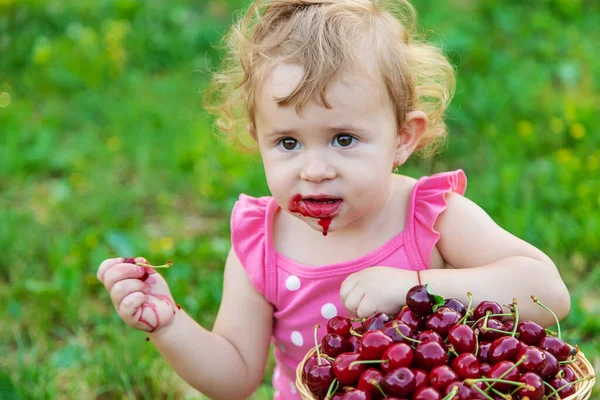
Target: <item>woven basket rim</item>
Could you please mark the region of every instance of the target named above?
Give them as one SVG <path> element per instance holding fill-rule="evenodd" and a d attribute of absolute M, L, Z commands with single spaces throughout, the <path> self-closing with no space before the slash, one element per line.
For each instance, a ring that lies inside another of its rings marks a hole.
<path fill-rule="evenodd" d="M 577 361 L 569 364 L 578 379 L 587 376 L 592 376 L 592 378 L 575 384 L 576 390 L 574 394 L 561 400 L 586 400 L 590 398 L 592 390 L 595 384 L 595 373 L 592 365 L 582 352 L 578 351 L 575 356 Z M 296 371 L 296 386 L 303 400 L 318 400 L 318 398 L 314 396 L 302 378 L 304 365 L 311 356 L 316 353 L 316 347 L 314 347 L 310 350 L 309 350 L 303 359 L 298 365 Z"/>

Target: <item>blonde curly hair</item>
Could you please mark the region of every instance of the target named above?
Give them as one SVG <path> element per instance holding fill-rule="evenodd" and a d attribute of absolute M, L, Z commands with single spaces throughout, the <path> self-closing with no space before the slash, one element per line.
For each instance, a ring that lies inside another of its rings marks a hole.
<path fill-rule="evenodd" d="M 426 113 L 430 123 L 417 148 L 422 156 L 432 155 L 447 135 L 444 114 L 453 95 L 455 83 L 454 70 L 439 48 L 418 38 L 416 31 L 416 12 L 411 4 L 404 0 L 257 0 L 244 11 L 224 38 L 225 52 L 221 67 L 213 74 L 211 83 L 205 92 L 204 103 L 206 110 L 216 116 L 215 125 L 227 137 L 242 143 L 239 138 L 255 127 L 256 95 L 269 72 L 281 61 L 302 66 L 305 74 L 297 87 L 287 96 L 275 99 L 282 106 L 295 102 L 298 113 L 309 100 L 330 108 L 324 96 L 328 86 L 344 72 L 364 68 L 359 60 L 365 47 L 372 52 L 374 65 L 395 112 L 398 126 L 403 126 L 408 111 L 420 110 Z"/>

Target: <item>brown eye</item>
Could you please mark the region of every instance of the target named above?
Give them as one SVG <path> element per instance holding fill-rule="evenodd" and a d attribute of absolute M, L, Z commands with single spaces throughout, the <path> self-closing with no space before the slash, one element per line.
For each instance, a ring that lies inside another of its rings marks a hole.
<path fill-rule="evenodd" d="M 338 135 L 334 140 L 334 145 L 336 145 L 340 147 L 347 147 L 353 144 L 355 138 L 349 135 Z"/>
<path fill-rule="evenodd" d="M 290 138 L 286 138 L 281 140 L 278 144 L 279 146 L 285 150 L 294 150 L 298 149 L 300 145 L 298 141 L 295 139 Z"/>

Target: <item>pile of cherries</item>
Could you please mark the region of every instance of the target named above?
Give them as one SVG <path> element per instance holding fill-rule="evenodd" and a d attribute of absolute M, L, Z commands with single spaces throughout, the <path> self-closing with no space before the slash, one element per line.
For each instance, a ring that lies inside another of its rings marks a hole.
<path fill-rule="evenodd" d="M 303 381 L 317 399 L 346 400 L 397 400 L 406 399 L 419 400 L 516 399 L 529 400 L 566 398 L 576 392 L 575 383 L 593 377 L 577 377 L 569 364 L 576 360 L 577 349 L 562 341 L 558 324 L 558 335 L 545 329 L 533 321 L 519 321 L 516 299 L 507 307 L 510 312 L 505 312 L 501 305 L 492 301 L 483 301 L 472 309 L 471 293 L 468 308 L 459 299 L 445 299 L 430 292 L 428 285 L 417 285 L 406 294 L 406 306 L 395 316 L 379 312 L 365 319 L 352 319 L 336 316 L 328 321 L 326 334 L 319 344 L 316 339 L 318 326 L 315 327 L 316 353 L 307 358 L 302 368 Z M 552 313 L 533 295 L 532 300 Z"/>

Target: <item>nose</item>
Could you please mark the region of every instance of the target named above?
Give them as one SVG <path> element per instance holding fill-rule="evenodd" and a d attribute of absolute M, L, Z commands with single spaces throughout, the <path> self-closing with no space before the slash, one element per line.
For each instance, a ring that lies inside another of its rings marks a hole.
<path fill-rule="evenodd" d="M 333 164 L 325 152 L 306 152 L 303 161 L 303 165 L 300 174 L 300 179 L 315 183 L 319 183 L 325 180 L 329 180 L 335 178 L 336 175 L 336 171 Z"/>

